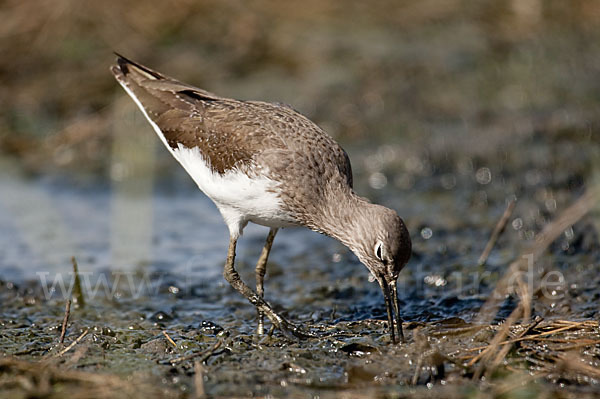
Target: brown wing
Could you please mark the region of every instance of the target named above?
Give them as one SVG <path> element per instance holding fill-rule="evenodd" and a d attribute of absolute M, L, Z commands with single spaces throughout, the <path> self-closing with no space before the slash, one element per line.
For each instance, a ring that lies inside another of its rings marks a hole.
<path fill-rule="evenodd" d="M 160 129 L 168 145 L 176 150 L 180 145 L 189 148 L 198 147 L 213 169 L 221 174 L 233 168 L 242 168 L 253 163 L 262 164 L 260 154 L 277 152 L 282 159 L 301 158 L 318 162 L 318 158 L 326 155 L 322 161 L 335 163 L 337 168 L 351 186 L 352 176 L 348 157 L 335 141 L 310 120 L 289 107 L 281 105 L 255 101 L 241 101 L 225 98 L 181 82 L 118 55 L 118 64 L 111 69 L 117 80 L 133 94 L 145 110 L 148 116 Z"/>
<path fill-rule="evenodd" d="M 234 100 L 225 99 L 214 94 L 185 84 L 119 56 L 117 65 L 111 69 L 117 80 L 128 89 L 144 109 L 147 115 L 159 128 L 168 145 L 175 150 L 180 145 L 189 148 L 198 147 L 213 169 L 222 174 L 234 167 L 250 163 L 253 156 L 252 143 L 240 146 L 240 125 L 235 120 L 237 116 L 229 111 L 235 109 Z"/>

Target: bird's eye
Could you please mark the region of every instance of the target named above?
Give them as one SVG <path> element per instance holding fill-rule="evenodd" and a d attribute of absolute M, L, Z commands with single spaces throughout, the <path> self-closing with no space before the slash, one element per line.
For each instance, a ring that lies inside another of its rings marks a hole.
<path fill-rule="evenodd" d="M 375 246 L 375 249 L 374 247 L 376 257 L 380 260 L 383 261 L 383 243 L 380 241 L 378 241 Z"/>

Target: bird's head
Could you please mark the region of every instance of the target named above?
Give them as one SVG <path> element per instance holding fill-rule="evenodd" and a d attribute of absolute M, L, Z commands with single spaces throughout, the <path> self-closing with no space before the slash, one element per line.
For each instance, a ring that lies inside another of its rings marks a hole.
<path fill-rule="evenodd" d="M 369 270 L 382 289 L 386 305 L 389 325 L 392 341 L 396 344 L 396 328 L 399 339 L 403 340 L 402 323 L 398 308 L 397 285 L 398 275 L 411 257 L 411 241 L 409 233 L 403 221 L 395 211 L 379 205 L 370 204 L 369 211 L 364 214 L 365 220 L 360 223 L 362 227 L 360 237 L 350 247 L 360 260 Z"/>

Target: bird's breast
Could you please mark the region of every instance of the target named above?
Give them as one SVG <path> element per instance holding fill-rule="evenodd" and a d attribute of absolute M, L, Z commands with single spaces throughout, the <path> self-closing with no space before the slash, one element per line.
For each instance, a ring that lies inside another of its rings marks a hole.
<path fill-rule="evenodd" d="M 256 166 L 254 171 L 252 165 L 243 168 L 246 169 L 233 168 L 221 174 L 214 170 L 197 147 L 189 148 L 180 145 L 177 149 L 172 150 L 173 155 L 192 178 L 197 185 L 218 207 L 230 228 L 232 223 L 242 224 L 242 228 L 249 221 L 271 227 L 283 227 L 297 224 L 295 220 L 290 213 L 286 210 L 278 193 L 279 184 L 266 176 L 262 167 Z"/>

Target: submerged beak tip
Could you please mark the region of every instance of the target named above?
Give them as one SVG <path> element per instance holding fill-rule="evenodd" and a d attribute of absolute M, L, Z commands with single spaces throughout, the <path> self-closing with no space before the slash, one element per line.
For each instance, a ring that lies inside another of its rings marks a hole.
<path fill-rule="evenodd" d="M 396 281 L 394 280 L 389 283 L 384 279 L 382 279 L 380 284 L 382 289 L 385 300 L 388 319 L 388 325 L 390 332 L 392 344 L 405 343 L 405 338 L 403 333 L 402 324 L 403 320 L 400 316 L 399 310 L 397 290 Z M 395 333 L 397 328 L 397 334 Z"/>

